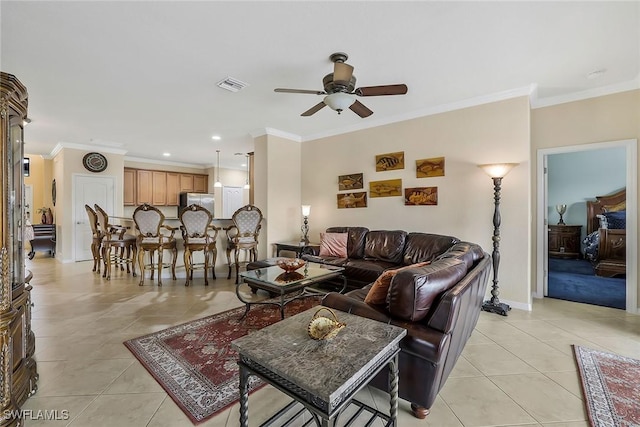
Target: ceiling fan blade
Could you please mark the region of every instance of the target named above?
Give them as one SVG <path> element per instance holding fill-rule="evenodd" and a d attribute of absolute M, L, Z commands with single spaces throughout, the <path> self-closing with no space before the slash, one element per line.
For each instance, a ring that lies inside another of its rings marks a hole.
<path fill-rule="evenodd" d="M 333 82 L 337 84 L 348 85 L 350 81 L 353 74 L 354 67 L 350 65 L 343 62 L 336 62 L 334 65 Z"/>
<path fill-rule="evenodd" d="M 393 85 L 389 85 L 373 86 L 357 88 L 354 93 L 359 96 L 370 96 L 393 95 L 402 95 L 407 93 L 408 89 L 405 84 L 397 84 Z"/>
<path fill-rule="evenodd" d="M 285 93 L 296 93 L 307 94 L 322 95 L 326 94 L 324 91 L 310 90 L 293 89 L 281 88 L 277 88 L 273 90 L 276 92 Z"/>
<path fill-rule="evenodd" d="M 363 104 L 356 100 L 349 108 L 358 115 L 362 118 L 364 118 L 370 116 L 374 112 L 371 110 Z"/>
<path fill-rule="evenodd" d="M 308 110 L 301 114 L 301 116 L 307 117 L 312 115 L 316 113 L 318 111 L 326 106 L 326 104 L 325 103 L 321 101 L 321 102 L 317 104 Z"/>

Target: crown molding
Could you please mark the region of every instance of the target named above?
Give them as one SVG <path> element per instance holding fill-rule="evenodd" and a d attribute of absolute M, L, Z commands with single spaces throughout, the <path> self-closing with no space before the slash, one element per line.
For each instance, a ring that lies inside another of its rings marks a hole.
<path fill-rule="evenodd" d="M 207 169 L 215 166 L 213 165 L 209 165 L 195 164 L 176 162 L 169 161 L 163 160 L 157 160 L 137 157 L 125 156 L 124 159 L 126 161 L 144 163 L 162 165 L 171 166 L 192 168 L 197 169 Z"/>
<path fill-rule="evenodd" d="M 122 155 L 126 154 L 127 150 L 112 147 L 95 145 L 90 145 L 74 143 L 65 142 L 61 142 L 56 145 L 48 156 L 51 158 L 55 157 L 61 150 L 67 148 L 86 151 L 92 152 L 99 151 L 103 153 L 115 154 Z"/>
<path fill-rule="evenodd" d="M 273 128 L 265 127 L 267 128 L 256 130 L 249 133 L 254 139 L 258 137 L 266 135 L 279 137 L 283 138 L 297 142 L 301 142 L 304 140 L 302 136 L 289 132 Z"/>
<path fill-rule="evenodd" d="M 418 110 L 412 112 L 383 119 L 367 122 L 367 124 L 358 124 L 330 131 L 313 134 L 304 136 L 302 141 L 309 141 L 366 129 L 395 123 L 413 119 L 477 106 L 523 96 L 531 98 L 532 94 L 536 92 L 537 88 L 536 84 L 532 84 L 527 86 L 487 95 L 477 97 L 424 109 Z"/>
<path fill-rule="evenodd" d="M 582 91 L 569 94 L 543 98 L 538 98 L 536 97 L 532 99 L 532 109 L 541 108 L 566 103 L 572 102 L 624 92 L 633 90 L 640 89 L 640 73 L 636 78 L 629 81 Z"/>

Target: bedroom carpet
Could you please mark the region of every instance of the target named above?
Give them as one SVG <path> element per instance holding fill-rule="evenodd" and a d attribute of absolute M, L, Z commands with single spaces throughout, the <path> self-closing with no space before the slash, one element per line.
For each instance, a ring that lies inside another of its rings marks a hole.
<path fill-rule="evenodd" d="M 589 261 L 583 260 L 569 260 L 550 258 L 549 263 L 548 286 L 548 297 L 621 309 L 626 309 L 626 278 L 606 278 L 595 276 L 593 269 Z"/>

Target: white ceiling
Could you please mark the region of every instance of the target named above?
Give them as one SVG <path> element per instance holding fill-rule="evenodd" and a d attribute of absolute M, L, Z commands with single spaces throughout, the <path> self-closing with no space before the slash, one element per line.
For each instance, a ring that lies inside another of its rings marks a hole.
<path fill-rule="evenodd" d="M 533 100 L 541 106 L 589 94 L 613 92 L 640 87 L 640 2 L 430 2 L 422 1 L 356 2 L 192 1 L 1 1 L 1 70 L 15 75 L 28 87 L 30 124 L 26 131 L 26 153 L 49 154 L 59 142 L 126 149 L 127 156 L 200 165 L 214 165 L 216 148 L 221 150 L 221 166 L 238 167 L 244 158 L 233 153 L 253 150 L 253 136 L 271 129 L 299 136 L 302 141 L 417 116 L 533 90 Z M 340 51 L 348 53 L 360 86 L 406 83 L 408 95 L 358 98 L 375 113 L 364 120 L 349 110 L 340 115 L 326 107 L 311 117 L 299 115 L 323 99 L 318 95 L 274 93 L 276 87 L 322 90 L 322 77 L 333 69 L 329 54 Z M 229 75 L 250 85 L 236 94 L 216 87 L 216 83 Z M 588 73 L 603 69 L 607 71 L 597 78 L 587 78 Z M 213 133 L 222 136 L 221 142 L 211 140 Z"/>

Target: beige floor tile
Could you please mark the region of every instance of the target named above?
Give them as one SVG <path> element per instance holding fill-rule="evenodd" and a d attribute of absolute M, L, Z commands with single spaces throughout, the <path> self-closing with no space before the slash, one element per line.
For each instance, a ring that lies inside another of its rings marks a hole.
<path fill-rule="evenodd" d="M 136 361 L 127 368 L 119 377 L 115 379 L 103 393 L 108 394 L 146 393 L 165 393 L 164 389 L 159 384 L 140 363 Z"/>
<path fill-rule="evenodd" d="M 161 404 L 165 397 L 165 393 L 145 393 L 143 394 L 111 395 L 100 395 L 76 418 L 68 425 L 71 427 L 102 427 L 125 426 L 145 426 L 151 419 Z"/>
<path fill-rule="evenodd" d="M 168 395 L 160 406 L 158 410 L 153 416 L 149 423 L 144 427 L 192 427 L 193 423 L 173 401 Z M 234 420 L 235 423 L 230 421 L 231 417 L 231 409 L 225 409 L 210 419 L 198 425 L 198 427 L 216 427 L 235 426 L 239 425 L 237 416 Z"/>
<path fill-rule="evenodd" d="M 541 373 L 532 374 L 508 375 L 491 376 L 490 379 L 505 393 L 539 422 L 580 421 L 586 419 L 583 401 Z"/>
<path fill-rule="evenodd" d="M 25 410 L 25 426 L 30 427 L 61 427 L 66 426 L 72 421 L 92 402 L 96 399 L 96 395 L 90 396 L 73 396 L 51 397 L 38 397 L 38 395 L 33 395 L 25 404 L 22 409 Z"/>
<path fill-rule="evenodd" d="M 108 425 L 127 427 L 192 427 L 192 423 L 122 343 L 128 339 L 241 306 L 236 296 L 234 280 L 226 280 L 226 268 L 218 271 L 218 278 L 205 288 L 200 277 L 189 287 L 184 286 L 184 271 L 179 269 L 177 282 L 171 281 L 165 271 L 162 288 L 146 279 L 144 287 L 139 287 L 137 278 L 118 273 L 108 282 L 91 271 L 91 263 L 61 264 L 48 257 L 38 257 L 27 266 L 34 272 L 32 299 L 34 303 L 32 321 L 36 339 L 36 358 L 39 373 L 38 392 L 23 405 L 28 409 L 68 409 L 73 419 L 72 427 Z M 556 427 L 586 427 L 582 395 L 571 344 L 609 351 L 637 358 L 640 353 L 640 316 L 627 314 L 623 311 L 546 298 L 534 301 L 532 312 L 514 309 L 505 317 L 482 311 L 477 327 L 452 373 L 425 420 L 419 420 L 411 414 L 409 402 L 400 399 L 398 425 L 404 427 L 466 427 L 482 425 Z M 250 396 L 250 426 L 256 426 L 289 402 L 289 398 L 272 387 L 266 387 Z M 238 405 L 234 404 L 198 427 L 237 427 L 239 418 Z M 365 388 L 357 397 L 382 411 L 388 411 L 388 394 L 374 388 Z M 26 426 L 66 425 L 67 421 L 30 420 Z M 255 296 L 242 285 L 240 291 L 245 298 L 262 299 L 267 296 L 261 292 Z M 564 413 L 557 415 L 561 401 Z"/>
<path fill-rule="evenodd" d="M 60 364 L 60 369 L 46 382 L 42 381 L 38 388 L 38 396 L 50 396 L 83 395 L 100 394 L 119 376 L 134 362 L 128 359 L 94 360 L 83 360 L 79 359 L 65 361 Z"/>
<path fill-rule="evenodd" d="M 579 374 L 576 370 L 572 372 L 549 372 L 545 373 L 545 375 L 580 399 L 583 400 L 583 395 L 581 383 Z"/>
<path fill-rule="evenodd" d="M 447 405 L 460 420 L 465 427 L 478 426 L 491 426 L 509 424 L 520 424 L 533 423 L 537 421 L 519 405 L 492 382 L 489 378 L 483 377 L 479 378 L 450 378 L 439 394 Z"/>
<path fill-rule="evenodd" d="M 536 372 L 536 369 L 498 345 L 492 344 L 485 344 L 483 345 L 467 345 L 463 351 L 463 356 L 468 362 L 485 375 L 506 374 Z"/>

